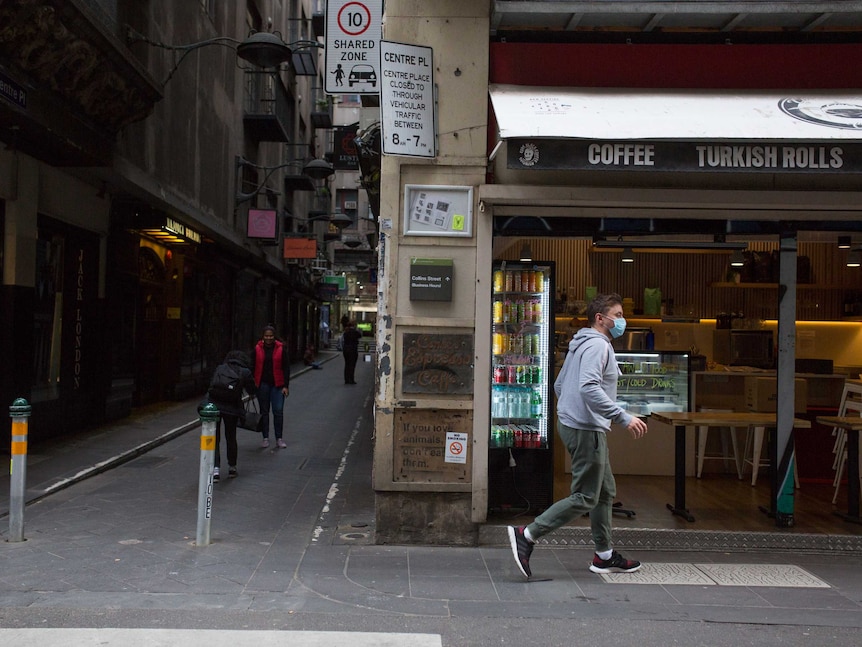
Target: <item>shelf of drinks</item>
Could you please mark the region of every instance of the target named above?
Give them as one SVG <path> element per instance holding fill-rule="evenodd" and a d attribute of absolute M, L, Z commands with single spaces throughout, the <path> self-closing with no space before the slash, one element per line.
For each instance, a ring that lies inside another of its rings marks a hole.
<path fill-rule="evenodd" d="M 491 432 L 488 446 L 492 449 L 504 449 L 508 448 L 527 449 L 548 449 L 547 437 L 543 437 L 542 432 L 538 426 L 531 424 L 531 419 L 519 422 L 513 422 L 509 419 L 503 418 L 495 422 L 492 418 Z"/>

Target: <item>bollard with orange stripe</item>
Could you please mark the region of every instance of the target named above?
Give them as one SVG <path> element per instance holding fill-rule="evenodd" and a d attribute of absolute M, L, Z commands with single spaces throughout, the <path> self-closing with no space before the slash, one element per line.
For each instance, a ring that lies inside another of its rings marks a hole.
<path fill-rule="evenodd" d="M 10 472 L 9 542 L 20 542 L 24 540 L 24 498 L 26 486 L 26 478 L 29 420 L 32 408 L 24 398 L 17 398 L 10 407 L 11 425 L 11 449 Z"/>
<path fill-rule="evenodd" d="M 215 441 L 218 428 L 219 412 L 214 404 L 209 403 L 200 410 L 201 429 L 200 444 L 200 463 L 197 530 L 196 545 L 205 546 L 210 543 L 210 531 L 213 496 L 213 476 Z"/>

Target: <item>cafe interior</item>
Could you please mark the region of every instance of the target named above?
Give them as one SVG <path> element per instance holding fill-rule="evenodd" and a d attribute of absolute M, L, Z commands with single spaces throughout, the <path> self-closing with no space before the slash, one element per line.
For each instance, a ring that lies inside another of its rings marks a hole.
<path fill-rule="evenodd" d="M 862 385 L 862 273 L 859 262 L 862 233 L 851 230 L 797 231 L 796 302 L 791 351 L 795 354 L 794 420 L 802 422 L 792 435 L 795 459 L 792 524 L 781 529 L 769 507 L 772 495 L 767 434 L 755 427 L 690 426 L 686 428 L 685 471 L 686 504 L 696 522 L 669 512 L 674 491 L 675 441 L 672 427 L 654 420 L 648 409 L 632 411 L 647 416 L 650 434 L 635 442 L 621 429 L 614 428 L 608 439 L 618 492 L 615 527 L 743 532 L 785 532 L 824 535 L 862 535 L 858 518 L 848 521 L 848 440 L 855 433 L 817 422 L 818 417 L 841 415 L 859 416 Z M 688 352 L 691 358 L 688 390 L 690 411 L 739 412 L 775 412 L 779 306 L 779 236 L 776 232 L 737 234 L 685 232 L 656 235 L 628 231 L 597 236 L 573 231 L 567 236 L 542 236 L 541 228 L 525 222 L 516 236 L 495 238 L 495 254 L 498 259 L 552 261 L 555 268 L 554 312 L 555 368 L 559 371 L 571 336 L 587 323 L 584 314 L 591 293 L 616 292 L 622 296 L 628 331 L 613 344 L 620 355 L 641 350 Z M 570 479 L 565 451 L 554 444 L 553 501 L 568 495 Z M 537 514 L 525 498 L 524 508 L 493 512 L 491 522 L 517 523 Z M 584 518 L 573 525 L 589 526 Z"/>

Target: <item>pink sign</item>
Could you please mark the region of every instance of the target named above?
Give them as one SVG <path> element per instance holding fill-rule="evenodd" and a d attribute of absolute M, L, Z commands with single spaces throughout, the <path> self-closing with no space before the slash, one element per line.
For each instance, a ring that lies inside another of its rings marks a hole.
<path fill-rule="evenodd" d="M 275 239 L 277 230 L 277 214 L 276 210 L 268 209 L 249 209 L 248 214 L 247 233 L 247 237 L 251 238 L 270 239 Z"/>

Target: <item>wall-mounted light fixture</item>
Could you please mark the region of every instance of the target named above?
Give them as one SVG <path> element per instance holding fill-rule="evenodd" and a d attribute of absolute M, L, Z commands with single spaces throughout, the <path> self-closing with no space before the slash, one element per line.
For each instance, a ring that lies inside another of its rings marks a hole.
<path fill-rule="evenodd" d="M 850 251 L 847 258 L 846 265 L 847 267 L 856 268 L 862 266 L 862 248 L 855 248 Z"/>
<path fill-rule="evenodd" d="M 522 246 L 519 258 L 520 261 L 524 262 L 528 262 L 532 261 L 532 253 L 530 244 L 526 241 Z"/>
<path fill-rule="evenodd" d="M 235 163 L 237 178 L 242 167 L 247 166 L 267 172 L 263 180 L 252 192 L 244 192 L 237 190 L 235 196 L 235 207 L 254 198 L 262 191 L 267 190 L 266 183 L 275 171 L 286 168 L 302 166 L 302 173 L 315 180 L 324 179 L 334 174 L 334 166 L 324 159 L 313 159 L 305 162 L 293 161 L 278 165 L 268 167 L 255 164 L 241 157 L 237 157 Z"/>
<path fill-rule="evenodd" d="M 847 235 L 838 236 L 838 249 L 850 249 L 852 243 L 851 236 Z"/>
<path fill-rule="evenodd" d="M 625 247 L 622 254 L 621 262 L 626 263 L 633 263 L 634 259 L 633 252 L 631 247 Z"/>
<path fill-rule="evenodd" d="M 217 37 L 193 43 L 180 45 L 171 45 L 150 39 L 126 24 L 126 41 L 128 46 L 141 41 L 148 45 L 172 51 L 179 54 L 175 59 L 174 64 L 162 85 L 168 83 L 186 56 L 193 51 L 211 45 L 217 45 L 234 49 L 239 58 L 258 68 L 269 69 L 277 69 L 284 63 L 292 59 L 293 51 L 325 47 L 320 41 L 300 40 L 289 43 L 284 42 L 279 32 L 259 32 L 253 31 L 242 41 L 229 37 Z"/>
<path fill-rule="evenodd" d="M 731 255 L 730 262 L 731 267 L 744 267 L 744 257 L 741 249 L 734 249 Z"/>

